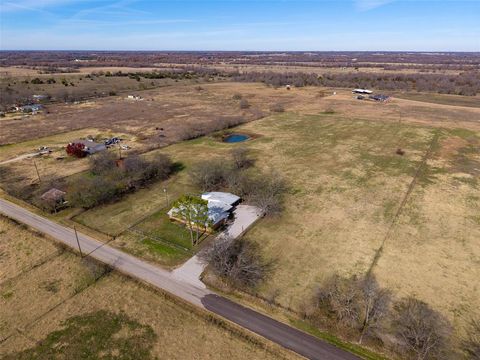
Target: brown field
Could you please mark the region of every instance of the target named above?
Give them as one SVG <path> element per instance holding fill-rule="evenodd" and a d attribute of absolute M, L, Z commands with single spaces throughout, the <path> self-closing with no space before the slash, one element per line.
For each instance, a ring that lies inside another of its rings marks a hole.
<path fill-rule="evenodd" d="M 4 218 L 0 218 L 1 231 L 0 236 L 2 271 L 7 264 L 9 273 L 2 273 L 0 280 L 0 353 L 7 358 L 28 358 L 28 349 L 37 348 L 37 357 L 43 359 L 51 358 L 40 351 L 40 341 L 49 342 L 46 336 L 54 331 L 64 331 L 68 341 L 62 345 L 66 357 L 78 356 L 73 345 L 75 337 L 82 334 L 65 326 L 65 320 L 78 316 L 86 321 L 88 314 L 119 314 L 154 333 L 151 337 L 142 339 L 141 345 L 151 347 L 150 355 L 145 358 L 194 359 L 223 359 L 227 357 L 234 359 L 260 359 L 297 358 L 293 355 L 270 343 L 257 339 L 258 345 L 244 337 L 239 330 L 232 331 L 214 324 L 201 314 L 175 302 L 162 294 L 115 273 L 110 273 L 95 280 L 92 276 L 93 263 L 89 265 L 77 256 L 67 252 L 59 252 L 50 240 L 41 237 Z M 97 339 L 108 334 L 109 327 L 95 318 L 84 325 L 95 329 Z M 112 337 L 141 336 L 138 332 L 129 333 L 126 327 Z M 112 345 L 103 351 L 115 353 L 120 350 Z M 98 341 L 94 340 L 90 348 L 94 350 Z M 20 267 L 9 266 L 19 261 Z M 124 349 L 123 351 L 138 351 L 141 349 Z M 39 265 L 39 259 L 45 260 Z"/>
<path fill-rule="evenodd" d="M 280 304 L 298 311 L 309 301 L 316 286 L 330 274 L 337 272 L 343 275 L 360 274 L 372 269 L 382 284 L 394 290 L 397 297 L 413 295 L 425 301 L 448 316 L 460 332 L 465 322 L 480 306 L 477 294 L 479 289 L 478 274 L 480 227 L 479 217 L 480 131 L 479 109 L 396 99 L 386 104 L 359 102 L 347 94 L 340 93 L 320 100 L 302 103 L 287 108 L 295 112 L 273 116 L 244 125 L 235 130 L 260 135 L 257 139 L 244 143 L 253 151 L 259 168 L 277 170 L 287 179 L 291 189 L 285 200 L 285 210 L 281 217 L 261 221 L 247 235 L 262 247 L 264 256 L 277 262 L 273 276 L 259 291 L 261 296 L 274 299 Z M 233 146 L 207 138 L 169 146 L 163 150 L 188 166 L 201 159 L 224 157 Z M 406 192 L 420 166 L 412 193 Z M 422 166 L 422 160 L 431 146 L 433 151 Z M 321 114 L 325 108 L 334 108 L 335 114 Z M 404 157 L 394 154 L 399 146 L 405 151 Z M 396 217 L 405 196 L 407 200 Z"/>
<path fill-rule="evenodd" d="M 263 219 L 246 235 L 259 244 L 264 257 L 275 261 L 275 269 L 270 280 L 258 289 L 259 296 L 275 300 L 280 305 L 299 311 L 309 302 L 317 285 L 332 273 L 348 275 L 373 271 L 382 285 L 392 289 L 397 297 L 413 295 L 445 314 L 454 324 L 458 335 L 468 318 L 480 308 L 478 271 L 480 242 L 480 108 L 471 97 L 452 97 L 426 94 L 396 97 L 385 104 L 358 100 L 346 89 L 294 88 L 289 91 L 260 84 L 213 83 L 201 85 L 202 90 L 195 89 L 196 85 L 180 85 L 142 92 L 145 101 L 127 102 L 122 96 L 96 100 L 92 106 L 70 105 L 52 105 L 48 115 L 38 115 L 36 122 L 24 123 L 2 120 L 8 141 L 20 143 L 0 148 L 9 152 L 2 159 L 25 151 L 47 134 L 58 142 L 71 131 L 91 131 L 129 134 L 133 145 L 146 152 L 151 143 L 167 147 L 147 152 L 150 157 L 158 152 L 167 153 L 185 165 L 185 170 L 169 180 L 168 188 L 172 190 L 172 199 L 191 188 L 187 175 L 190 165 L 216 156 L 225 158 L 234 145 L 222 143 L 210 136 L 174 144 L 185 129 L 204 125 L 217 116 L 244 116 L 252 120 L 262 111 L 265 117 L 234 129 L 257 135 L 255 139 L 244 143 L 256 158 L 256 166 L 265 171 L 273 169 L 281 173 L 290 185 L 281 217 Z M 153 220 L 166 205 L 162 192 L 164 185 L 158 182 L 116 202 L 86 211 L 74 218 L 79 223 L 105 233 L 119 236 L 112 244 L 147 259 L 169 266 L 179 259 L 165 250 L 143 244 L 124 231 L 137 224 L 157 224 Z M 54 165 L 54 160 L 46 158 L 38 161 L 53 177 L 72 176 L 85 169 L 83 160 L 73 160 L 69 169 Z M 8 164 L 9 172 L 33 181 L 35 174 L 29 160 Z M 232 96 L 238 92 L 251 103 L 250 109 L 241 110 Z M 287 112 L 272 115 L 270 105 L 281 103 Z M 165 137 L 159 139 L 156 127 L 165 128 Z M 403 157 L 394 153 L 399 147 L 405 151 Z"/>

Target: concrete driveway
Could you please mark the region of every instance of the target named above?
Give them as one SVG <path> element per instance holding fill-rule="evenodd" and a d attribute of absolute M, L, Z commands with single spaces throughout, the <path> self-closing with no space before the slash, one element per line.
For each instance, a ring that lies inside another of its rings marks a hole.
<path fill-rule="evenodd" d="M 234 218 L 233 223 L 228 226 L 226 230 L 219 234 L 216 238 L 227 238 L 234 239 L 244 234 L 257 220 L 263 216 L 263 212 L 258 207 L 249 205 L 238 205 L 234 211 Z M 172 275 L 176 278 L 200 288 L 207 288 L 200 279 L 200 278 L 207 264 L 202 261 L 198 255 L 195 255 L 179 267 L 172 271 Z"/>

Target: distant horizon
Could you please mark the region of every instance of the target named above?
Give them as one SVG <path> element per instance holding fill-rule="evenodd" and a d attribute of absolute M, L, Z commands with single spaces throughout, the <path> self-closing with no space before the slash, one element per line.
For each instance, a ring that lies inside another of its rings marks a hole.
<path fill-rule="evenodd" d="M 0 52 L 83 52 L 87 53 L 92 52 L 176 52 L 199 53 L 217 52 L 232 53 L 238 52 L 245 53 L 309 53 L 307 52 L 316 53 L 376 53 L 380 52 L 385 53 L 405 53 L 428 54 L 480 54 L 480 51 L 462 51 L 440 50 L 436 51 L 416 50 L 223 50 L 219 49 L 215 50 L 152 50 L 143 49 L 133 50 L 109 49 L 33 49 L 0 49 Z"/>
<path fill-rule="evenodd" d="M 160 1 L 134 0 L 0 0 L 0 49 L 35 51 L 242 51 L 265 52 L 277 51 L 300 52 L 311 51 L 376 52 L 480 52 L 480 46 L 480 1 L 463 0 L 455 1 L 425 0 L 414 1 L 404 0 L 344 0 L 338 1 L 316 0 L 263 0 L 251 1 L 229 0 L 182 0 Z"/>

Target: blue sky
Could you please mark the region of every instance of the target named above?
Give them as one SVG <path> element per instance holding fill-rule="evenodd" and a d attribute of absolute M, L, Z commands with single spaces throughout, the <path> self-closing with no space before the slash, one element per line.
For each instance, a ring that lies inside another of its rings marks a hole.
<path fill-rule="evenodd" d="M 340 0 L 334 1 L 312 0 L 308 1 L 268 0 L 185 1 L 103 0 L 1 0 L 0 49 L 128 50 L 347 50 L 480 51 L 480 0 L 461 1 L 407 0 Z"/>

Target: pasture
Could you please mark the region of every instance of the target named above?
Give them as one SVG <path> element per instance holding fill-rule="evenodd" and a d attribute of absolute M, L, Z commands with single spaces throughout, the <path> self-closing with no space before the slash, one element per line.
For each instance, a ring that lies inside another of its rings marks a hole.
<path fill-rule="evenodd" d="M 344 275 L 362 274 L 369 271 L 376 275 L 382 286 L 392 289 L 397 297 L 413 295 L 448 316 L 459 331 L 469 316 L 480 308 L 478 270 L 480 242 L 480 109 L 473 98 L 425 94 L 404 94 L 385 103 L 358 100 L 346 89 L 293 88 L 289 91 L 260 84 L 212 83 L 198 86 L 178 84 L 168 88 L 143 91 L 144 101 L 130 102 L 119 96 L 96 100 L 92 106 L 53 104 L 49 113 L 29 122 L 1 120 L 5 130 L 3 142 L 16 144 L 1 146 L 1 159 L 8 159 L 43 143 L 62 143 L 68 134 L 107 133 L 126 134 L 138 150 L 151 158 L 161 151 L 186 167 L 167 181 L 152 184 L 109 204 L 98 206 L 78 214 L 73 219 L 84 226 L 116 238 L 111 244 L 146 259 L 168 266 L 176 265 L 191 255 L 190 249 L 182 251 L 131 231 L 136 230 L 157 236 L 167 234 L 177 246 L 183 242 L 181 230 L 172 231 L 164 219 L 167 201 L 163 189 L 167 189 L 170 202 L 184 193 L 197 191 L 188 176 L 189 167 L 202 160 L 227 157 L 233 147 L 248 147 L 256 161 L 255 166 L 264 171 L 275 171 L 285 178 L 289 189 L 284 202 L 284 210 L 280 216 L 263 219 L 248 232 L 247 237 L 258 243 L 263 257 L 276 263 L 271 278 L 258 289 L 258 295 L 299 312 L 309 303 L 317 286 L 332 273 Z M 241 116 L 250 121 L 234 129 L 255 135 L 254 139 L 241 144 L 225 144 L 212 135 L 179 142 L 189 130 L 207 129 L 216 118 Z M 70 178 L 81 175 L 88 167 L 85 159 L 62 162 L 47 157 L 37 160 L 41 168 L 51 168 L 52 178 Z M 8 175 L 26 178 L 31 183 L 35 181 L 35 170 L 29 159 L 7 164 Z M 248 109 L 240 109 L 238 98 L 247 99 L 250 105 Z M 278 113 L 271 110 L 272 104 L 280 104 L 286 111 Z"/>
<path fill-rule="evenodd" d="M 478 178 L 480 169 L 480 136 L 478 119 L 458 116 L 451 122 L 437 120 L 433 115 L 436 111 L 440 119 L 444 106 L 397 100 L 387 104 L 367 104 L 356 112 L 348 110 L 365 105 L 343 97 L 324 99 L 332 105 L 335 112 L 306 115 L 295 112 L 276 115 L 243 125 L 235 130 L 257 134 L 259 138 L 244 143 L 254 154 L 257 166 L 267 171 L 273 169 L 286 178 L 289 188 L 281 217 L 263 219 L 246 236 L 259 244 L 264 256 L 276 263 L 271 279 L 259 289 L 259 295 L 300 312 L 311 299 L 317 285 L 330 274 L 352 275 L 372 271 L 383 285 L 393 290 L 397 297 L 414 295 L 444 313 L 457 325 L 463 324 L 466 318 L 480 306 L 477 295 L 480 284 L 477 272 L 479 257 L 480 222 L 478 218 L 480 193 Z M 234 145 L 221 143 L 209 137 L 170 146 L 161 151 L 170 153 L 175 160 L 188 164 L 214 157 L 224 158 Z M 325 105 L 298 104 L 297 108 L 304 106 L 303 112 L 311 112 L 312 106 L 325 109 Z M 469 113 L 474 110 L 461 108 L 450 111 Z M 454 127 L 459 123 L 466 124 L 469 129 Z M 396 116 L 398 108 L 402 108 L 402 119 Z M 417 113 L 432 114 L 419 119 Z M 395 153 L 400 147 L 405 155 Z"/>

